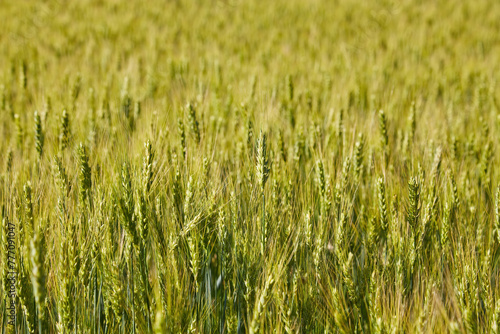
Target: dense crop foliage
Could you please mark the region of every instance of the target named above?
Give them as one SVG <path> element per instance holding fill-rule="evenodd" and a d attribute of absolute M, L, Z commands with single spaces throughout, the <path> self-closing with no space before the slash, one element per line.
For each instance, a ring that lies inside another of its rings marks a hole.
<path fill-rule="evenodd" d="M 347 333 L 500 332 L 500 178 L 498 145 L 500 138 L 500 3 L 495 1 L 226 1 L 84 1 L 4 1 L 0 7 L 0 170 L 1 240 L 0 267 L 2 328 L 13 333 L 8 314 L 11 270 L 16 271 L 16 325 L 18 333 Z M 10 247 L 11 226 L 15 226 L 15 248 Z"/>

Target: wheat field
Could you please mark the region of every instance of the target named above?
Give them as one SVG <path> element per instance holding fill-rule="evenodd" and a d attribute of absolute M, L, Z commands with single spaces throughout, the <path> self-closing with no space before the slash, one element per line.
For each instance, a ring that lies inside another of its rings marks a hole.
<path fill-rule="evenodd" d="M 500 175 L 499 164 L 500 112 L 500 2 L 444 0 L 363 1 L 151 0 L 147 2 L 110 0 L 42 1 L 1 1 L 0 7 L 0 213 L 1 333 L 477 333 L 500 333 Z"/>

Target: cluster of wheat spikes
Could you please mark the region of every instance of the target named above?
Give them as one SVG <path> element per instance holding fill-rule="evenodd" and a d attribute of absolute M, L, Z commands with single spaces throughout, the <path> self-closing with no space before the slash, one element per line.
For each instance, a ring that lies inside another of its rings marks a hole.
<path fill-rule="evenodd" d="M 232 1 L 116 1 L 87 0 L 81 1 L 13 1 L 2 3 L 0 13 L 0 200 L 1 280 L 0 326 L 3 332 L 34 333 L 456 333 L 500 332 L 500 169 L 500 101 L 499 2 L 478 0 L 472 3 L 449 0 L 439 1 Z M 16 324 L 9 326 L 8 233 L 9 224 L 15 224 Z"/>

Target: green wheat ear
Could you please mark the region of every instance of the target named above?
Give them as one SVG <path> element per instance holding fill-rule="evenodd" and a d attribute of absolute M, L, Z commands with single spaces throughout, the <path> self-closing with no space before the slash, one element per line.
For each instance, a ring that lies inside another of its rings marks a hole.
<path fill-rule="evenodd" d="M 416 178 L 412 177 L 408 183 L 409 194 L 407 206 L 407 220 L 412 229 L 415 234 L 418 228 L 418 220 L 420 213 L 420 184 Z"/>
<path fill-rule="evenodd" d="M 497 188 L 495 200 L 495 212 L 494 231 L 494 235 L 496 236 L 495 241 L 497 245 L 500 245 L 500 184 Z"/>
<path fill-rule="evenodd" d="M 89 165 L 89 160 L 86 147 L 81 143 L 78 148 L 79 170 L 78 179 L 79 177 L 79 193 L 80 205 L 84 205 L 88 199 L 90 201 L 91 179 L 91 169 Z"/>
<path fill-rule="evenodd" d="M 293 159 L 297 167 L 298 168 L 299 168 L 305 156 L 305 140 L 304 135 L 303 128 L 301 127 L 298 132 L 294 145 L 294 154 Z"/>
<path fill-rule="evenodd" d="M 163 309 L 162 311 L 160 306 L 159 308 L 158 306 L 158 310 L 156 313 L 154 327 L 154 333 L 156 334 L 160 334 L 167 333 L 167 325 L 164 313 Z"/>
<path fill-rule="evenodd" d="M 110 292 L 110 298 L 109 298 L 113 312 L 117 319 L 117 323 L 120 323 L 125 315 L 125 310 L 124 305 L 126 305 L 126 290 L 120 276 L 121 269 L 117 261 L 111 260 L 109 268 L 106 272 L 106 284 Z"/>
<path fill-rule="evenodd" d="M 177 220 L 182 227 L 183 224 L 183 218 L 184 220 L 183 211 L 183 204 L 182 191 L 183 193 L 181 182 L 181 177 L 179 168 L 176 168 L 174 179 L 172 183 L 172 192 L 171 190 L 175 213 Z"/>
<path fill-rule="evenodd" d="M 46 286 L 46 275 L 44 265 L 44 235 L 42 231 L 36 230 L 30 244 L 31 263 L 32 265 L 31 277 L 38 316 L 38 323 L 39 333 L 44 333 L 46 329 L 46 301 L 45 301 L 47 293 Z"/>
<path fill-rule="evenodd" d="M 260 188 L 261 192 L 264 192 L 264 188 L 268 178 L 270 170 L 268 157 L 267 154 L 267 136 L 261 132 L 257 145 L 257 176 L 258 184 Z"/>
<path fill-rule="evenodd" d="M 143 163 L 142 175 L 143 181 L 144 192 L 147 196 L 151 187 L 152 182 L 153 178 L 153 169 L 154 151 L 151 144 L 149 140 L 144 144 L 144 150 L 145 150 L 144 154 Z"/>
<path fill-rule="evenodd" d="M 431 175 L 433 179 L 432 183 L 433 182 L 436 182 L 438 177 L 439 177 L 441 169 L 442 157 L 442 148 L 440 147 L 439 146 L 436 150 L 432 166 Z"/>
<path fill-rule="evenodd" d="M 35 147 L 38 154 L 39 159 L 42 157 L 44 144 L 44 139 L 45 139 L 43 131 L 41 122 L 41 118 L 38 112 L 39 111 L 35 111 L 34 117 L 35 123 Z"/>
<path fill-rule="evenodd" d="M 62 276 L 61 287 L 61 297 L 59 306 L 60 310 L 59 317 L 59 323 L 65 331 L 70 332 L 73 330 L 73 320 L 75 308 L 74 302 L 73 289 L 73 278 L 69 267 L 70 261 L 68 247 L 68 242 L 71 242 L 71 238 L 67 237 L 63 239 L 61 258 L 61 262 L 62 266 L 60 272 Z"/>
<path fill-rule="evenodd" d="M 257 181 L 262 198 L 262 208 L 261 231 L 261 254 L 264 254 L 266 248 L 268 236 L 268 228 L 266 219 L 265 198 L 265 185 L 268 179 L 270 170 L 268 158 L 267 153 L 267 139 L 266 134 L 263 134 L 261 130 L 260 136 L 258 140 L 257 147 L 257 173 Z"/>
<path fill-rule="evenodd" d="M 278 135 L 278 144 L 279 156 L 286 164 L 287 158 L 287 153 L 283 136 L 283 133 L 281 129 L 280 128 Z"/>
<path fill-rule="evenodd" d="M 5 167 L 5 172 L 6 174 L 10 173 L 10 172 L 12 168 L 13 156 L 13 152 L 11 147 L 9 146 L 8 150 L 7 151 L 7 155 Z"/>
<path fill-rule="evenodd" d="M 22 93 L 23 92 L 27 89 L 28 84 L 27 71 L 27 65 L 25 60 L 23 60 L 20 65 L 19 70 L 19 85 Z"/>
<path fill-rule="evenodd" d="M 185 129 L 184 124 L 181 118 L 179 118 L 178 121 L 178 130 L 180 138 L 180 142 L 181 146 L 183 159 L 185 159 L 187 154 L 186 137 L 185 133 Z"/>
<path fill-rule="evenodd" d="M 355 144 L 354 156 L 355 170 L 354 168 L 356 180 L 360 178 L 362 174 L 363 168 L 364 153 L 365 139 L 362 133 L 358 134 L 358 139 Z"/>
<path fill-rule="evenodd" d="M 68 146 L 70 135 L 70 126 L 69 115 L 66 109 L 64 109 L 62 113 L 60 121 L 59 138 L 59 148 L 62 152 Z"/>
<path fill-rule="evenodd" d="M 293 80 L 291 75 L 287 75 L 286 79 L 287 97 L 287 98 L 289 102 L 293 101 L 294 97 L 294 85 Z"/>
<path fill-rule="evenodd" d="M 20 303 L 23 315 L 27 325 L 28 333 L 34 333 L 34 329 L 36 313 L 35 308 L 35 302 L 33 294 L 33 287 L 30 281 L 30 274 L 25 266 L 24 260 L 24 256 L 20 256 L 19 269 L 19 278 L 17 281 L 17 289 Z"/>
<path fill-rule="evenodd" d="M 43 120 L 46 121 L 48 117 L 52 111 L 52 100 L 50 96 L 46 96 L 45 99 L 42 115 Z"/>
<path fill-rule="evenodd" d="M 9 242 L 11 238 L 8 237 L 9 229 L 10 222 L 8 218 L 4 216 L 2 219 L 2 224 L 0 228 L 2 229 L 2 237 L 1 242 L 5 245 L 0 252 L 0 257 L 2 260 L 3 265 L 2 272 L 2 279 L 3 287 L 4 291 L 9 291 L 11 282 L 8 273 L 13 270 L 11 266 L 16 266 L 12 262 L 8 265 L 9 257 Z M 17 268 L 14 269 L 17 270 Z M 3 212 L 2 215 L 3 217 Z"/>
<path fill-rule="evenodd" d="M 250 324 L 249 333 L 252 334 L 261 332 L 261 325 L 263 321 L 263 315 L 265 307 L 268 302 L 269 298 L 270 290 L 274 283 L 273 274 L 270 274 L 266 280 L 263 287 L 253 311 L 253 315 Z"/>
<path fill-rule="evenodd" d="M 149 224 L 148 209 L 146 203 L 146 199 L 143 194 L 138 192 L 137 196 L 138 200 L 138 215 L 137 219 L 139 224 L 138 225 L 140 239 L 144 247 L 147 247 L 147 242 L 149 226 L 147 225 Z"/>
<path fill-rule="evenodd" d="M 380 229 L 380 235 L 382 240 L 386 240 L 388 232 L 388 217 L 386 199 L 386 193 L 384 180 L 380 177 L 377 182 L 379 205 L 380 225 L 379 223 Z"/>
<path fill-rule="evenodd" d="M 65 197 L 66 195 L 67 197 L 68 189 L 68 177 L 65 169 L 61 161 L 58 157 L 54 157 L 54 172 L 57 184 L 59 188 L 61 196 Z"/>
<path fill-rule="evenodd" d="M 409 140 L 412 144 L 413 143 L 415 136 L 417 123 L 416 120 L 416 108 L 414 100 L 411 105 L 410 111 L 409 122 L 409 128 L 410 126 L 409 133 L 410 133 Z"/>
<path fill-rule="evenodd" d="M 323 198 L 325 194 L 326 188 L 326 184 L 324 166 L 322 160 L 318 160 L 316 164 L 316 183 L 322 197 Z"/>
<path fill-rule="evenodd" d="M 32 191 L 31 182 L 28 181 L 24 186 L 23 191 L 24 195 L 23 200 L 24 198 L 24 210 L 26 222 L 28 223 L 27 232 L 30 237 L 34 229 L 34 217 L 33 210 L 32 195 Z"/>
<path fill-rule="evenodd" d="M 247 131 L 247 148 L 249 152 L 249 153 L 253 155 L 254 151 L 254 130 L 252 121 L 249 118 L 248 120 L 246 129 Z"/>
<path fill-rule="evenodd" d="M 184 209 L 183 207 L 184 213 L 184 222 L 186 223 L 188 222 L 190 217 L 189 215 L 193 206 L 194 189 L 193 180 L 192 176 L 189 176 L 188 182 L 186 188 L 185 198 L 184 201 Z"/>
<path fill-rule="evenodd" d="M 6 89 L 4 84 L 0 84 L 0 110 L 2 111 L 6 111 L 7 109 L 7 98 Z"/>
<path fill-rule="evenodd" d="M 80 94 L 81 88 L 82 78 L 80 73 L 78 73 L 70 88 L 69 94 L 71 106 L 71 110 L 75 111 L 76 107 L 76 102 Z"/>
<path fill-rule="evenodd" d="M 340 109 L 338 120 L 337 129 L 337 144 L 338 150 L 337 148 L 337 153 L 341 158 L 344 151 L 344 131 L 345 133 L 344 124 L 344 110 Z"/>
<path fill-rule="evenodd" d="M 383 151 L 387 150 L 388 144 L 387 124 L 387 121 L 385 113 L 382 109 L 379 112 L 379 127 L 381 138 L 381 144 Z"/>
<path fill-rule="evenodd" d="M 132 117 L 133 123 L 130 125 L 133 127 L 135 127 L 135 121 L 138 119 L 142 112 L 142 105 L 141 101 L 137 100 L 134 104 L 134 108 L 133 119 Z"/>
<path fill-rule="evenodd" d="M 188 112 L 188 122 L 190 129 L 193 134 L 195 138 L 196 143 L 199 144 L 200 142 L 200 135 L 199 124 L 196 117 L 196 111 L 192 103 L 188 103 L 186 107 L 186 108 Z"/>
<path fill-rule="evenodd" d="M 21 123 L 21 119 L 19 115 L 17 114 L 14 115 L 14 119 L 16 130 L 16 138 L 18 147 L 21 149 L 23 148 L 24 140 L 24 131 Z"/>
<path fill-rule="evenodd" d="M 119 206 L 121 213 L 121 220 L 123 227 L 126 232 L 130 242 L 132 245 L 137 246 L 139 245 L 139 235 L 137 234 L 136 223 L 136 219 L 134 215 L 134 207 L 135 209 L 131 177 L 129 167 L 125 161 L 122 166 L 120 178 L 120 187 L 119 187 L 121 195 L 119 199 Z"/>

